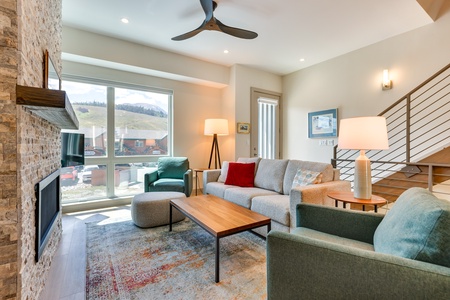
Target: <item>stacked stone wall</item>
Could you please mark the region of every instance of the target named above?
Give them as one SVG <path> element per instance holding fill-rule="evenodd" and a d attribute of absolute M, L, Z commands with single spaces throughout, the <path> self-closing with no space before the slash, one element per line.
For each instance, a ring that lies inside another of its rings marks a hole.
<path fill-rule="evenodd" d="M 57 218 L 57 225 L 39 262 L 35 262 L 35 229 L 36 221 L 35 217 L 36 201 L 34 185 L 60 167 L 60 128 L 34 115 L 23 106 L 16 106 L 16 84 L 38 87 L 43 87 L 43 71 L 44 51 L 48 50 L 56 68 L 61 71 L 61 43 L 62 37 L 61 0 L 0 0 L 0 7 L 0 299 L 37 299 L 44 287 L 52 259 L 55 253 L 62 233 L 61 218 Z"/>
<path fill-rule="evenodd" d="M 17 298 L 18 258 L 19 245 L 18 240 L 18 214 L 17 163 L 16 121 L 17 117 L 15 101 L 15 88 L 17 80 L 18 68 L 18 24 L 16 0 L 2 0 L 0 3 L 0 299 L 11 299 Z"/>

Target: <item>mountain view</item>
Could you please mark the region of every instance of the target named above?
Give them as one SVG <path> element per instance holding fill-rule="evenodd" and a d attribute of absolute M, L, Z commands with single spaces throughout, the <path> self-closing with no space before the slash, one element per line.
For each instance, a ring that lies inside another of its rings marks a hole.
<path fill-rule="evenodd" d="M 116 105 L 115 122 L 115 127 L 119 127 L 131 129 L 150 130 L 167 130 L 167 112 L 157 106 L 149 104 L 121 104 Z M 94 102 L 73 103 L 72 105 L 81 124 L 85 127 L 99 126 L 103 121 L 106 128 L 106 118 L 107 114 L 106 109 L 106 103 Z"/>

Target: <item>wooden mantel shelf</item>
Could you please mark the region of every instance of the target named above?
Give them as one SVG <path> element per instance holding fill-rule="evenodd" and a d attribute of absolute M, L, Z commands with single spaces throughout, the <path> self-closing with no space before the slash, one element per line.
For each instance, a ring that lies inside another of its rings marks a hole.
<path fill-rule="evenodd" d="M 25 106 L 29 109 L 36 115 L 46 120 L 63 129 L 79 129 L 79 123 L 65 91 L 23 86 L 17 84 L 16 89 L 16 104 Z"/>

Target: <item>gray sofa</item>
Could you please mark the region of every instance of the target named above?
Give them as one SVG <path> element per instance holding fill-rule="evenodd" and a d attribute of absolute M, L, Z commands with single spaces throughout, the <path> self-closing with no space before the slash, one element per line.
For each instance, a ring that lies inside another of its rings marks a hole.
<path fill-rule="evenodd" d="M 386 215 L 313 205 L 304 203 L 298 205 L 297 228 L 288 233 L 272 231 L 267 235 L 267 279 L 268 299 L 449 299 L 450 291 L 450 202 L 438 199 L 425 189 L 413 188 L 403 193 Z"/>
<path fill-rule="evenodd" d="M 254 187 L 241 187 L 233 185 L 225 185 L 224 180 L 220 180 L 221 174 L 224 175 L 226 163 L 225 161 L 222 170 L 207 170 L 203 172 L 204 193 L 214 195 L 262 214 L 272 219 L 271 225 L 273 230 L 288 232 L 296 226 L 296 206 L 301 202 L 312 203 L 324 205 L 334 206 L 334 201 L 326 196 L 329 191 L 350 191 L 350 182 L 339 180 L 339 171 L 334 169 L 331 164 L 298 160 L 276 159 L 242 158 L 238 158 L 238 162 L 256 162 L 254 182 Z M 321 173 L 321 179 L 322 183 L 291 188 L 293 181 L 298 169 L 310 170 Z M 256 229 L 259 234 L 266 235 L 266 228 Z"/>

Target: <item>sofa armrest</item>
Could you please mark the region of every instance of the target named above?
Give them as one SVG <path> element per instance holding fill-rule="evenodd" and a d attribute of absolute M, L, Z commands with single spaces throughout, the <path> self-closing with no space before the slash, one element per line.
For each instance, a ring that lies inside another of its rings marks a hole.
<path fill-rule="evenodd" d="M 212 170 L 205 170 L 203 173 L 203 182 L 205 188 L 208 182 L 217 182 L 220 175 L 221 171 L 220 169 L 216 169 Z"/>
<path fill-rule="evenodd" d="M 382 220 L 384 215 L 374 213 L 349 210 L 320 205 L 309 204 L 305 203 L 301 203 L 297 205 L 297 227 L 304 227 L 326 233 L 342 237 L 367 243 L 373 244 L 373 237 L 376 229 Z"/>
<path fill-rule="evenodd" d="M 191 195 L 193 187 L 193 173 L 192 169 L 188 169 L 184 174 L 183 176 L 184 182 L 184 189 L 186 196 L 187 197 L 189 197 Z"/>
<path fill-rule="evenodd" d="M 145 192 L 149 192 L 149 185 L 154 182 L 158 180 L 158 170 L 154 170 L 149 173 L 146 173 L 144 176 L 144 190 Z"/>
<path fill-rule="evenodd" d="M 351 186 L 349 181 L 342 181 L 331 181 L 329 182 L 311 185 L 296 187 L 290 190 L 290 227 L 293 228 L 297 225 L 296 218 L 297 204 L 302 203 L 309 203 L 323 205 L 334 206 L 334 200 L 330 199 L 327 195 L 330 191 L 351 191 Z"/>
<path fill-rule="evenodd" d="M 300 295 L 304 299 L 377 299 L 446 299 L 450 293 L 450 269 L 445 267 L 428 263 L 360 249 L 277 231 L 271 231 L 267 237 L 267 283 L 268 299 L 298 299 Z"/>

